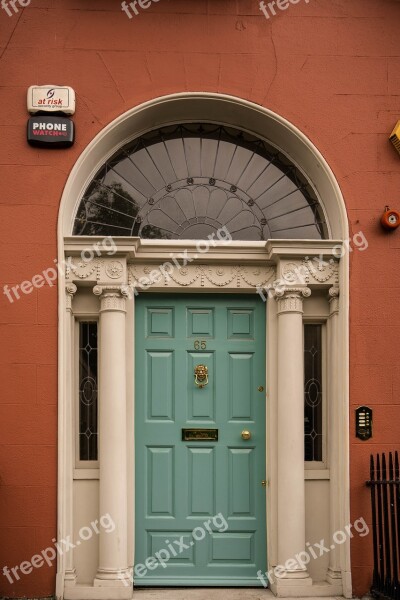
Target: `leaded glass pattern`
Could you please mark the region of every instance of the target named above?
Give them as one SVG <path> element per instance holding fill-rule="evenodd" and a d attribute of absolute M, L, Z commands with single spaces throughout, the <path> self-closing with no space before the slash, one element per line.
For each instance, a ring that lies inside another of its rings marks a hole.
<path fill-rule="evenodd" d="M 323 413 L 322 364 L 322 326 L 317 324 L 306 324 L 304 327 L 304 424 L 305 446 L 305 461 L 323 461 Z"/>
<path fill-rule="evenodd" d="M 124 146 L 102 166 L 86 190 L 79 204 L 74 223 L 73 235 L 86 235 L 138 236 L 144 238 L 175 239 L 205 239 L 222 227 L 226 227 L 234 240 L 260 241 L 273 238 L 290 239 L 324 239 L 328 237 L 324 213 L 311 185 L 286 156 L 264 141 L 236 129 L 205 123 L 195 123 L 161 128 L 150 132 Z"/>
<path fill-rule="evenodd" d="M 97 322 L 80 322 L 79 327 L 79 459 L 82 461 L 96 461 L 98 458 L 98 352 L 97 337 L 98 329 Z"/>

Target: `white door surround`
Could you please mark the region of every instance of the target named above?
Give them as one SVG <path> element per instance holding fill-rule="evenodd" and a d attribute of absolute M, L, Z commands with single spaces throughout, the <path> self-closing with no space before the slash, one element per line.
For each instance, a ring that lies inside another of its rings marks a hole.
<path fill-rule="evenodd" d="M 340 262 L 334 259 L 334 247 L 347 237 L 347 219 L 343 200 L 333 174 L 314 146 L 292 125 L 269 111 L 239 99 L 215 94 L 179 94 L 154 100 L 121 116 L 98 135 L 77 161 L 64 190 L 59 219 L 59 261 L 70 260 L 74 268 L 67 267 L 64 281 L 60 279 L 59 309 L 59 442 L 58 539 L 64 539 L 74 534 L 74 498 L 76 481 L 98 481 L 99 514 L 110 513 L 116 525 L 114 533 L 100 532 L 98 543 L 90 560 L 96 562 L 96 572 L 91 582 L 79 580 L 78 553 L 58 557 L 57 598 L 131 598 L 133 589 L 125 583 L 134 562 L 134 486 L 133 391 L 134 287 L 142 277 L 146 277 L 172 255 L 187 250 L 191 262 L 167 276 L 163 273 L 146 287 L 153 292 L 185 292 L 256 293 L 259 287 L 264 288 L 267 316 L 267 478 L 269 482 L 267 493 L 268 571 L 304 550 L 307 540 L 304 459 L 302 317 L 327 322 L 327 385 L 329 436 L 328 462 L 314 477 L 326 479 L 330 489 L 329 533 L 344 529 L 349 521 L 348 445 L 348 258 L 345 254 Z M 115 238 L 116 251 L 111 257 L 103 247 L 100 255 L 86 265 L 79 260 L 81 252 L 102 238 L 71 236 L 74 211 L 81 193 L 102 162 L 128 140 L 157 125 L 202 119 L 243 128 L 270 141 L 284 150 L 313 183 L 326 213 L 332 239 L 313 241 L 271 240 L 267 242 L 233 242 L 227 246 L 221 242 L 197 259 L 195 242 L 141 240 L 137 238 Z M 100 470 L 76 469 L 73 417 L 75 397 L 73 373 L 75 363 L 74 321 L 80 318 L 98 318 L 100 323 Z M 306 569 L 287 568 L 283 577 L 271 583 L 272 592 L 280 596 L 351 596 L 350 554 L 348 542 L 330 553 L 325 581 L 313 581 Z M 314 256 L 325 262 L 315 267 Z M 273 285 L 279 279 L 284 286 Z"/>

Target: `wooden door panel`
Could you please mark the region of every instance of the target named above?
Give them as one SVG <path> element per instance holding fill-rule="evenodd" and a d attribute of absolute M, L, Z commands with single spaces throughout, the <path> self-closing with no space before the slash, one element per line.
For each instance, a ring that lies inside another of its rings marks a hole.
<path fill-rule="evenodd" d="M 260 485 L 265 476 L 265 397 L 258 388 L 265 385 L 265 306 L 256 296 L 170 296 L 141 294 L 136 301 L 135 390 L 135 468 L 136 494 L 135 586 L 198 586 L 259 586 L 257 571 L 266 567 L 265 489 Z M 182 429 L 218 429 L 218 440 L 183 440 Z M 208 367 L 208 383 L 201 388 L 195 384 L 194 369 L 199 363 Z M 251 440 L 243 440 L 242 430 L 251 431 Z"/>

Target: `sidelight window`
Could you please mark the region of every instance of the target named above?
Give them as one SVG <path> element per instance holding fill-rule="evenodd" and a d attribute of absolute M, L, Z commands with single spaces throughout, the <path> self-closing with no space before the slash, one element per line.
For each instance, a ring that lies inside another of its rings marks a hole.
<path fill-rule="evenodd" d="M 79 460 L 84 461 L 96 461 L 98 458 L 98 340 L 98 326 L 97 322 L 80 322 L 79 325 Z"/>
<path fill-rule="evenodd" d="M 322 462 L 324 459 L 324 404 L 323 400 L 324 396 L 323 381 L 323 324 L 304 324 L 304 431 L 305 453 L 305 461 Z"/>

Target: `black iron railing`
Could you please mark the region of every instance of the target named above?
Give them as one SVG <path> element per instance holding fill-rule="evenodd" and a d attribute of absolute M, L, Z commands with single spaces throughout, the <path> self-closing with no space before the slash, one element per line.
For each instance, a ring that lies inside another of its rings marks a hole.
<path fill-rule="evenodd" d="M 367 483 L 371 490 L 373 546 L 374 567 L 371 591 L 373 596 L 385 599 L 400 600 L 400 489 L 399 457 L 397 450 L 394 454 L 390 451 L 388 461 L 385 454 L 377 455 L 375 460 L 372 454 L 370 458 L 370 479 Z"/>

